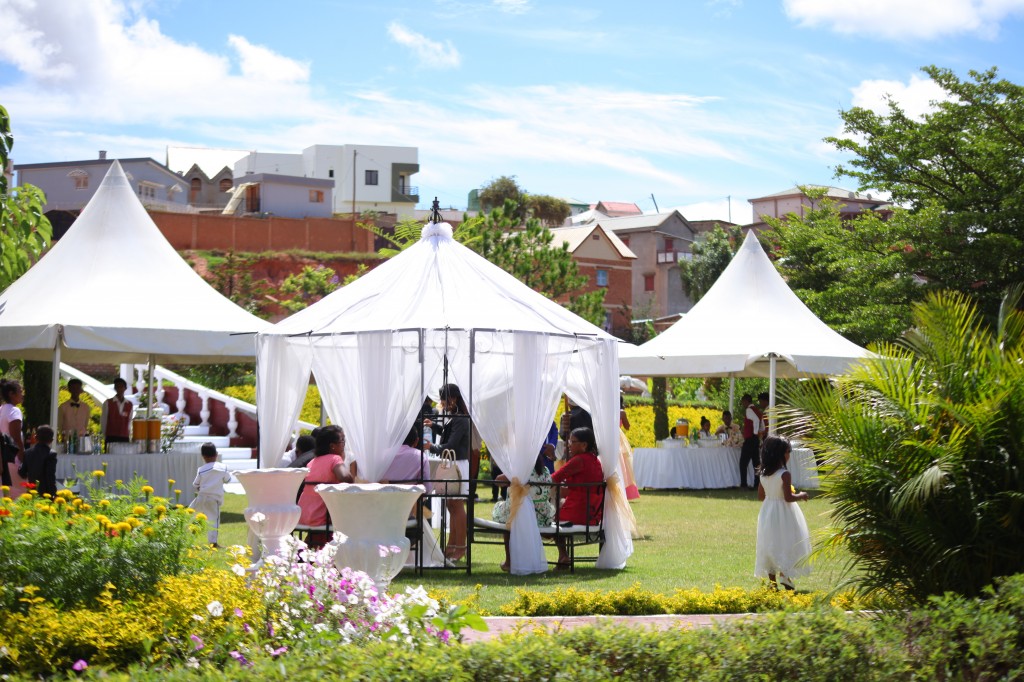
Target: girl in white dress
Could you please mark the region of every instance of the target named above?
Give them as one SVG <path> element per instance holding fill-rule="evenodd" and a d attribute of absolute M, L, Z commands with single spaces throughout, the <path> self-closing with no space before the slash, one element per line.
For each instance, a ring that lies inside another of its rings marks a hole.
<path fill-rule="evenodd" d="M 797 493 L 793 487 L 791 475 L 785 467 L 790 455 L 791 445 L 786 439 L 771 436 L 766 439 L 762 449 L 758 496 L 762 503 L 758 518 L 755 571 L 757 577 L 767 577 L 773 586 L 777 588 L 776 579 L 787 589 L 794 589 L 792 578 L 809 574 L 810 570 L 807 561 L 811 552 L 810 534 L 803 515 L 796 502 L 809 499 L 807 493 Z"/>

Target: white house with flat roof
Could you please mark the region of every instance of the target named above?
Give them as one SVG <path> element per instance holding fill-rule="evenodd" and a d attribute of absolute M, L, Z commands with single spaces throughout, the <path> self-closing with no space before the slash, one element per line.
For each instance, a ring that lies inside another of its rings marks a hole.
<path fill-rule="evenodd" d="M 364 145 L 314 145 L 297 154 L 269 153 L 253 151 L 234 164 L 234 180 L 236 185 L 246 182 L 246 176 L 261 173 L 331 180 L 334 184 L 332 212 L 344 214 L 374 212 L 393 214 L 401 218 L 411 218 L 419 200 L 418 188 L 411 184 L 411 178 L 419 169 L 417 147 L 407 147 Z"/>

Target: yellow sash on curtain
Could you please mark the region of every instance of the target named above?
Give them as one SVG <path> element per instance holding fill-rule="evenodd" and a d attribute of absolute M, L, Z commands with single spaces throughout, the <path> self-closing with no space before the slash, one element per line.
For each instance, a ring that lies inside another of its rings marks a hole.
<path fill-rule="evenodd" d="M 507 528 L 511 528 L 513 520 L 518 512 L 522 501 L 528 497 L 528 486 L 523 484 L 517 477 L 512 479 L 509 488 L 508 498 L 509 506 L 509 515 L 506 524 Z"/>
<path fill-rule="evenodd" d="M 626 497 L 625 490 L 617 472 L 606 479 L 605 508 L 604 512 L 607 517 L 610 502 L 611 508 L 625 520 L 626 527 L 629 528 L 632 538 L 638 537 L 638 530 L 635 517 Z"/>

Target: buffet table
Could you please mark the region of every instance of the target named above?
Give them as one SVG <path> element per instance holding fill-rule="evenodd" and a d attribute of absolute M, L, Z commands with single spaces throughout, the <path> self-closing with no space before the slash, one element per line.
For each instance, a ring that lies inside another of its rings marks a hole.
<path fill-rule="evenodd" d="M 103 486 L 112 486 L 117 479 L 128 483 L 136 474 L 145 479 L 155 489 L 155 494 L 174 500 L 174 489 L 181 490 L 180 503 L 188 505 L 194 497 L 193 483 L 198 468 L 203 462 L 201 455 L 195 449 L 185 451 L 170 451 L 165 453 L 139 454 L 74 455 L 60 454 L 57 460 L 56 479 L 70 483 L 70 479 L 78 478 L 84 481 L 90 477 L 93 471 L 102 470 L 105 462 L 107 466 L 106 474 L 102 481 Z M 168 479 L 176 481 L 169 491 Z"/>
<path fill-rule="evenodd" d="M 663 488 L 672 489 L 683 488 L 698 489 L 739 487 L 740 483 L 739 468 L 741 449 L 736 447 L 670 447 L 648 448 L 638 448 L 633 450 L 633 465 L 636 482 L 639 488 Z M 788 466 L 796 489 L 819 488 L 816 463 L 813 452 L 804 448 L 794 448 Z M 748 484 L 753 484 L 753 468 L 749 467 L 747 477 Z"/>

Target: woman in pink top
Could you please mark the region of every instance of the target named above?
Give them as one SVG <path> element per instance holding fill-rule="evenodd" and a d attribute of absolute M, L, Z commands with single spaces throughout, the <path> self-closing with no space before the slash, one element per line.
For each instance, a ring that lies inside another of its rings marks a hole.
<path fill-rule="evenodd" d="M 330 522 L 328 510 L 321 496 L 315 490 L 316 485 L 321 484 L 352 482 L 354 478 L 344 465 L 345 436 L 343 431 L 339 426 L 332 425 L 323 428 L 316 436 L 316 455 L 308 464 L 309 472 L 306 477 L 298 501 L 301 511 L 299 525 L 322 526 Z M 313 549 L 320 548 L 330 540 L 330 532 L 310 532 L 306 540 L 308 546 Z"/>

